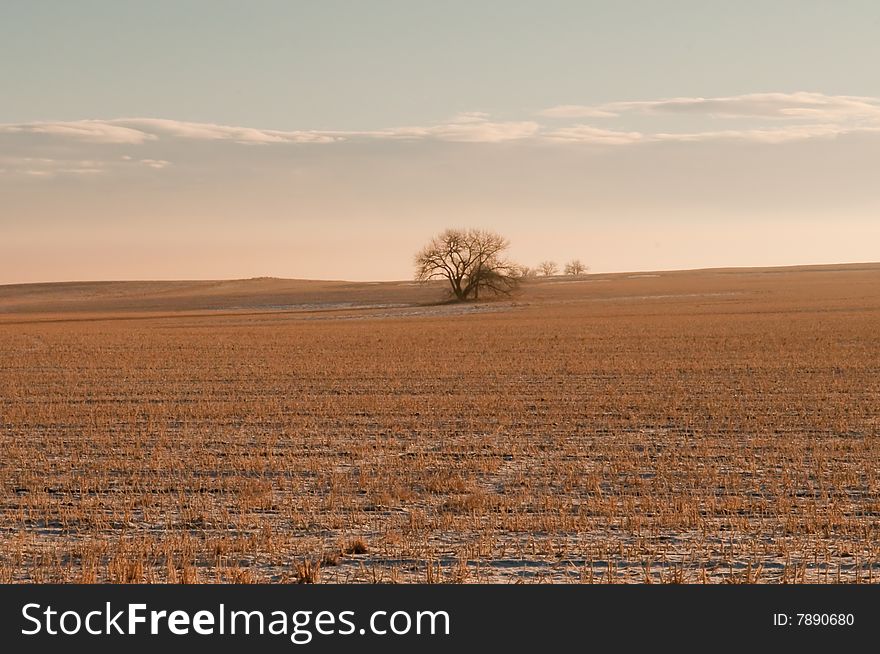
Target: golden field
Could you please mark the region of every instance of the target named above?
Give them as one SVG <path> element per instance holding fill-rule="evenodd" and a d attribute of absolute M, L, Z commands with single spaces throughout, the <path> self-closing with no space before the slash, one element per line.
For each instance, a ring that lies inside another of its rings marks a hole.
<path fill-rule="evenodd" d="M 444 293 L 441 286 L 276 280 L 55 284 L 0 286 L 0 582 L 863 582 L 880 581 L 880 264 L 781 269 L 739 269 L 538 279 L 509 301 L 432 305 Z"/>

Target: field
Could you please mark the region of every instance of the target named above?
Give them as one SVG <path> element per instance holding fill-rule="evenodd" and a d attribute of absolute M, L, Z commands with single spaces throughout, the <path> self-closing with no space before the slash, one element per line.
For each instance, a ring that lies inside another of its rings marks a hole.
<path fill-rule="evenodd" d="M 747 582 L 877 582 L 880 570 L 880 264 L 782 269 L 737 269 L 537 280 L 511 300 L 464 305 L 431 304 L 443 294 L 439 286 L 274 280 L 24 285 L 0 287 L 0 582 Z"/>

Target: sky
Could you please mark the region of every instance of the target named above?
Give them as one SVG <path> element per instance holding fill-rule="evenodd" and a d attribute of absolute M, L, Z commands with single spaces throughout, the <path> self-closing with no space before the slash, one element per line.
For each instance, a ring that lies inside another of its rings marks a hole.
<path fill-rule="evenodd" d="M 145 2 L 3 0 L 0 4 L 0 283 L 117 279 L 210 279 L 264 276 L 365 280 L 412 278 L 412 256 L 425 241 L 448 226 L 494 229 L 511 239 L 511 257 L 526 265 L 579 258 L 596 272 L 880 261 L 880 78 L 880 2 L 855 0 L 693 1 L 316 1 L 312 2 L 156 0 Z"/>

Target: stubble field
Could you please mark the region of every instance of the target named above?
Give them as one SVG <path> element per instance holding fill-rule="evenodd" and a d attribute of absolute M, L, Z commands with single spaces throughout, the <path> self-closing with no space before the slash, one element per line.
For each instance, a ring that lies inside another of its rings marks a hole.
<path fill-rule="evenodd" d="M 466 305 L 428 304 L 443 293 L 438 287 L 253 280 L 234 282 L 43 285 L 0 288 L 0 582 L 872 582 L 880 581 L 880 264 L 793 269 L 725 270 L 538 280 L 512 300 Z"/>

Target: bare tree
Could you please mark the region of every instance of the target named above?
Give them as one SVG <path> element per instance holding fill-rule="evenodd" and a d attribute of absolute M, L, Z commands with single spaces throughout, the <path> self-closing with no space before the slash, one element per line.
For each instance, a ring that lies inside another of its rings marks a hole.
<path fill-rule="evenodd" d="M 522 265 L 518 267 L 517 275 L 522 279 L 527 280 L 533 279 L 538 276 L 539 271 L 535 268 L 532 268 L 528 266 Z"/>
<path fill-rule="evenodd" d="M 509 246 L 509 241 L 500 235 L 486 230 L 472 229 L 448 229 L 433 238 L 415 257 L 416 280 L 424 282 L 433 279 L 445 279 L 449 283 L 452 294 L 459 301 L 479 298 L 481 292 L 493 295 L 509 295 L 517 286 L 521 272 L 519 266 L 507 260 L 504 255 Z"/>
<path fill-rule="evenodd" d="M 576 259 L 566 263 L 564 271 L 566 275 L 572 275 L 577 276 L 585 273 L 589 270 L 589 266 L 584 265 L 580 260 Z"/>
<path fill-rule="evenodd" d="M 559 268 L 555 261 L 542 261 L 538 266 L 538 270 L 545 276 L 552 276 L 558 273 Z"/>

